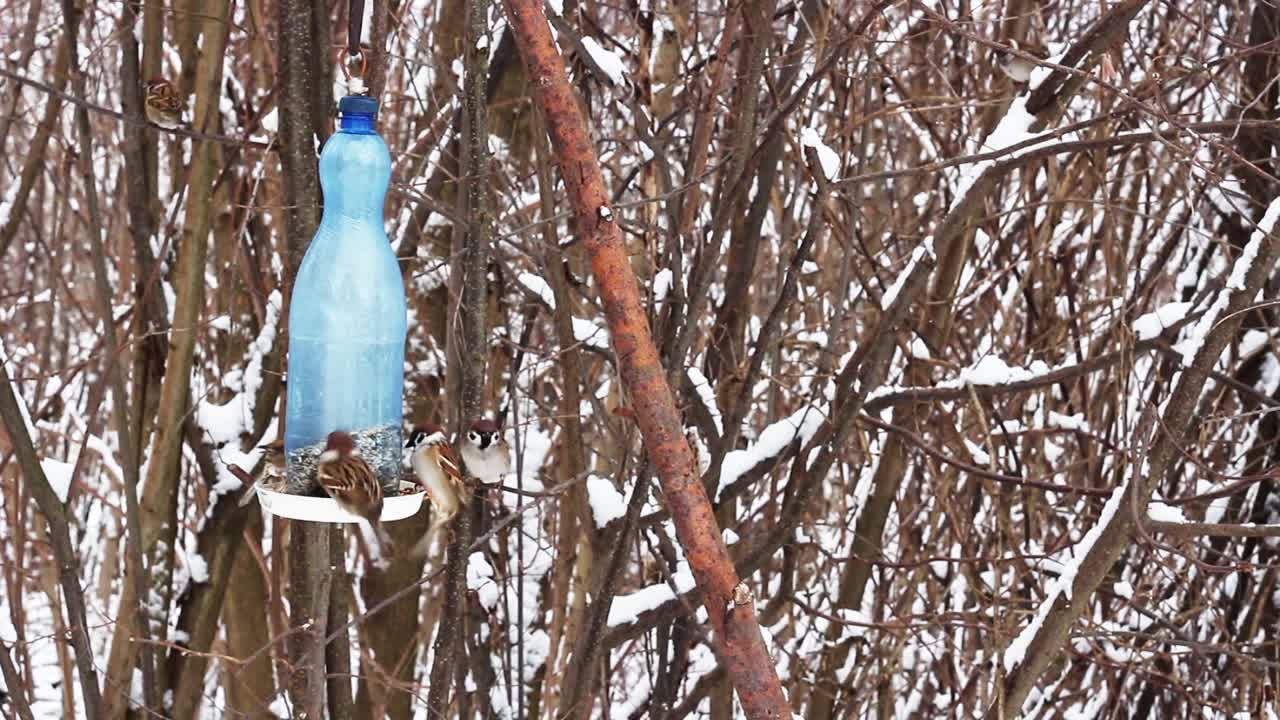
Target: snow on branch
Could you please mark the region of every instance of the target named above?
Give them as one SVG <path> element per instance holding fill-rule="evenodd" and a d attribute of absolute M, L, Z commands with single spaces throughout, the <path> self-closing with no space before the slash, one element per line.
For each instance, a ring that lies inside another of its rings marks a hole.
<path fill-rule="evenodd" d="M 798 438 L 801 444 L 807 443 L 819 429 L 826 418 L 825 414 L 813 406 L 805 406 L 791 415 L 771 424 L 762 431 L 755 443 L 745 449 L 732 451 L 727 454 L 721 466 L 720 483 L 717 492 L 717 502 L 728 487 L 756 467 L 776 459 Z"/>
<path fill-rule="evenodd" d="M 238 490 L 243 483 L 227 470 L 227 465 L 232 464 L 247 468 L 256 465 L 263 450 L 255 447 L 246 452 L 241 449 L 236 441 L 253 429 L 254 413 L 263 379 L 264 362 L 275 343 L 282 304 L 282 295 L 276 289 L 268 298 L 264 323 L 257 337 L 248 345 L 246 362 L 242 371 L 229 371 L 222 383 L 237 392 L 227 403 L 217 404 L 209 401 L 202 393 L 196 404 L 195 418 L 204 438 L 217 448 L 222 461 L 218 466 L 218 481 L 213 489 L 216 494 Z M 274 434 L 269 427 L 266 435 Z"/>
<path fill-rule="evenodd" d="M 1271 202 L 1249 241 L 1234 263 L 1226 284 L 1217 294 L 1211 306 L 1190 331 L 1187 337 L 1174 348 L 1181 352 L 1185 363 L 1190 365 L 1204 343 L 1206 336 L 1218 324 L 1229 301 L 1232 291 L 1245 289 L 1245 277 L 1257 257 L 1264 239 L 1271 233 L 1280 214 L 1280 197 Z"/>

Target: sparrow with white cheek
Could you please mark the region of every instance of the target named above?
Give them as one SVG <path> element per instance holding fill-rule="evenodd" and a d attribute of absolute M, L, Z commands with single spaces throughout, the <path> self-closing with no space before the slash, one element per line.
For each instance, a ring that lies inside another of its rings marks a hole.
<path fill-rule="evenodd" d="M 500 429 L 492 420 L 480 419 L 472 423 L 462 444 L 461 453 L 467 475 L 473 477 L 486 484 L 496 483 L 504 474 L 511 472 L 511 463 L 509 449 Z"/>
<path fill-rule="evenodd" d="M 381 559 L 385 561 L 394 553 L 392 540 L 383 527 L 380 520 L 383 506 L 383 491 L 376 474 L 371 467 L 360 455 L 351 436 L 344 431 L 334 431 L 328 435 L 325 449 L 319 457 L 317 468 L 317 480 L 321 487 L 336 501 L 340 508 L 364 519 L 370 526 L 378 541 Z"/>
<path fill-rule="evenodd" d="M 1030 78 L 1032 71 L 1041 64 L 1029 58 L 1004 49 L 997 49 L 994 54 L 998 66 L 1003 73 L 1011 79 L 1018 83 L 1026 83 Z M 1021 43 L 1017 41 L 1010 41 L 1011 48 L 1022 53 L 1045 61 L 1049 56 L 1048 49 L 1040 45 Z"/>
<path fill-rule="evenodd" d="M 238 502 L 239 507 L 244 507 L 256 496 L 258 484 L 263 484 L 270 488 L 281 483 L 285 476 L 285 455 L 283 439 L 277 439 L 269 443 L 259 446 L 263 451 L 263 458 L 261 467 L 253 483 L 249 485 L 248 489 L 241 497 Z M 243 483 L 245 481 L 244 477 L 240 477 Z"/>
<path fill-rule="evenodd" d="M 174 86 L 168 81 L 162 78 L 156 77 L 148 81 L 145 86 L 146 91 L 144 105 L 146 117 L 151 122 L 161 127 L 169 129 L 181 127 L 184 103 Z"/>
<path fill-rule="evenodd" d="M 435 513 L 430 530 L 410 554 L 419 557 L 424 555 L 434 534 L 448 524 L 463 506 L 467 504 L 470 494 L 457 459 L 442 427 L 430 422 L 416 424 L 405 445 L 411 452 L 411 464 L 417 481 L 427 492 Z"/>

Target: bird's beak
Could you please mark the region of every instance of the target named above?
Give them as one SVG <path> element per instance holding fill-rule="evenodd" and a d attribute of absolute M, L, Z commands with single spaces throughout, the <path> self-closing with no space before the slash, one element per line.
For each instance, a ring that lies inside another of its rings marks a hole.
<path fill-rule="evenodd" d="M 404 447 L 405 449 L 409 449 L 414 448 L 415 444 L 412 436 L 406 440 Z"/>

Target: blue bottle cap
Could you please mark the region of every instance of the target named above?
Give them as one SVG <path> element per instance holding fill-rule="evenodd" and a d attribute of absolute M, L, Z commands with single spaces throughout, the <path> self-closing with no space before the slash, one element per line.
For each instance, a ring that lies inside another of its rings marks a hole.
<path fill-rule="evenodd" d="M 339 105 L 339 113 L 344 116 L 357 115 L 362 115 L 371 118 L 376 118 L 378 107 L 378 101 L 372 97 L 360 95 L 349 95 L 341 98 Z"/>

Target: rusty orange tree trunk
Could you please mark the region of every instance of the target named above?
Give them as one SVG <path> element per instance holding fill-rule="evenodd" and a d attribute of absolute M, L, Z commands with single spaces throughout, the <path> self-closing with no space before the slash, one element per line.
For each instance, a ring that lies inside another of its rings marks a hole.
<path fill-rule="evenodd" d="M 547 128 L 573 211 L 575 230 L 583 242 L 599 287 L 623 383 L 631 398 L 643 441 L 660 479 L 669 510 L 710 618 L 716 651 L 736 689 L 748 718 L 790 718 L 790 710 L 762 636 L 750 597 L 734 599 L 738 579 L 696 468 L 693 456 L 681 430 L 682 424 L 643 310 L 639 290 L 609 204 L 603 176 L 561 58 L 550 31 L 541 0 L 504 0 L 509 22 L 528 71 L 535 98 L 547 119 Z"/>

